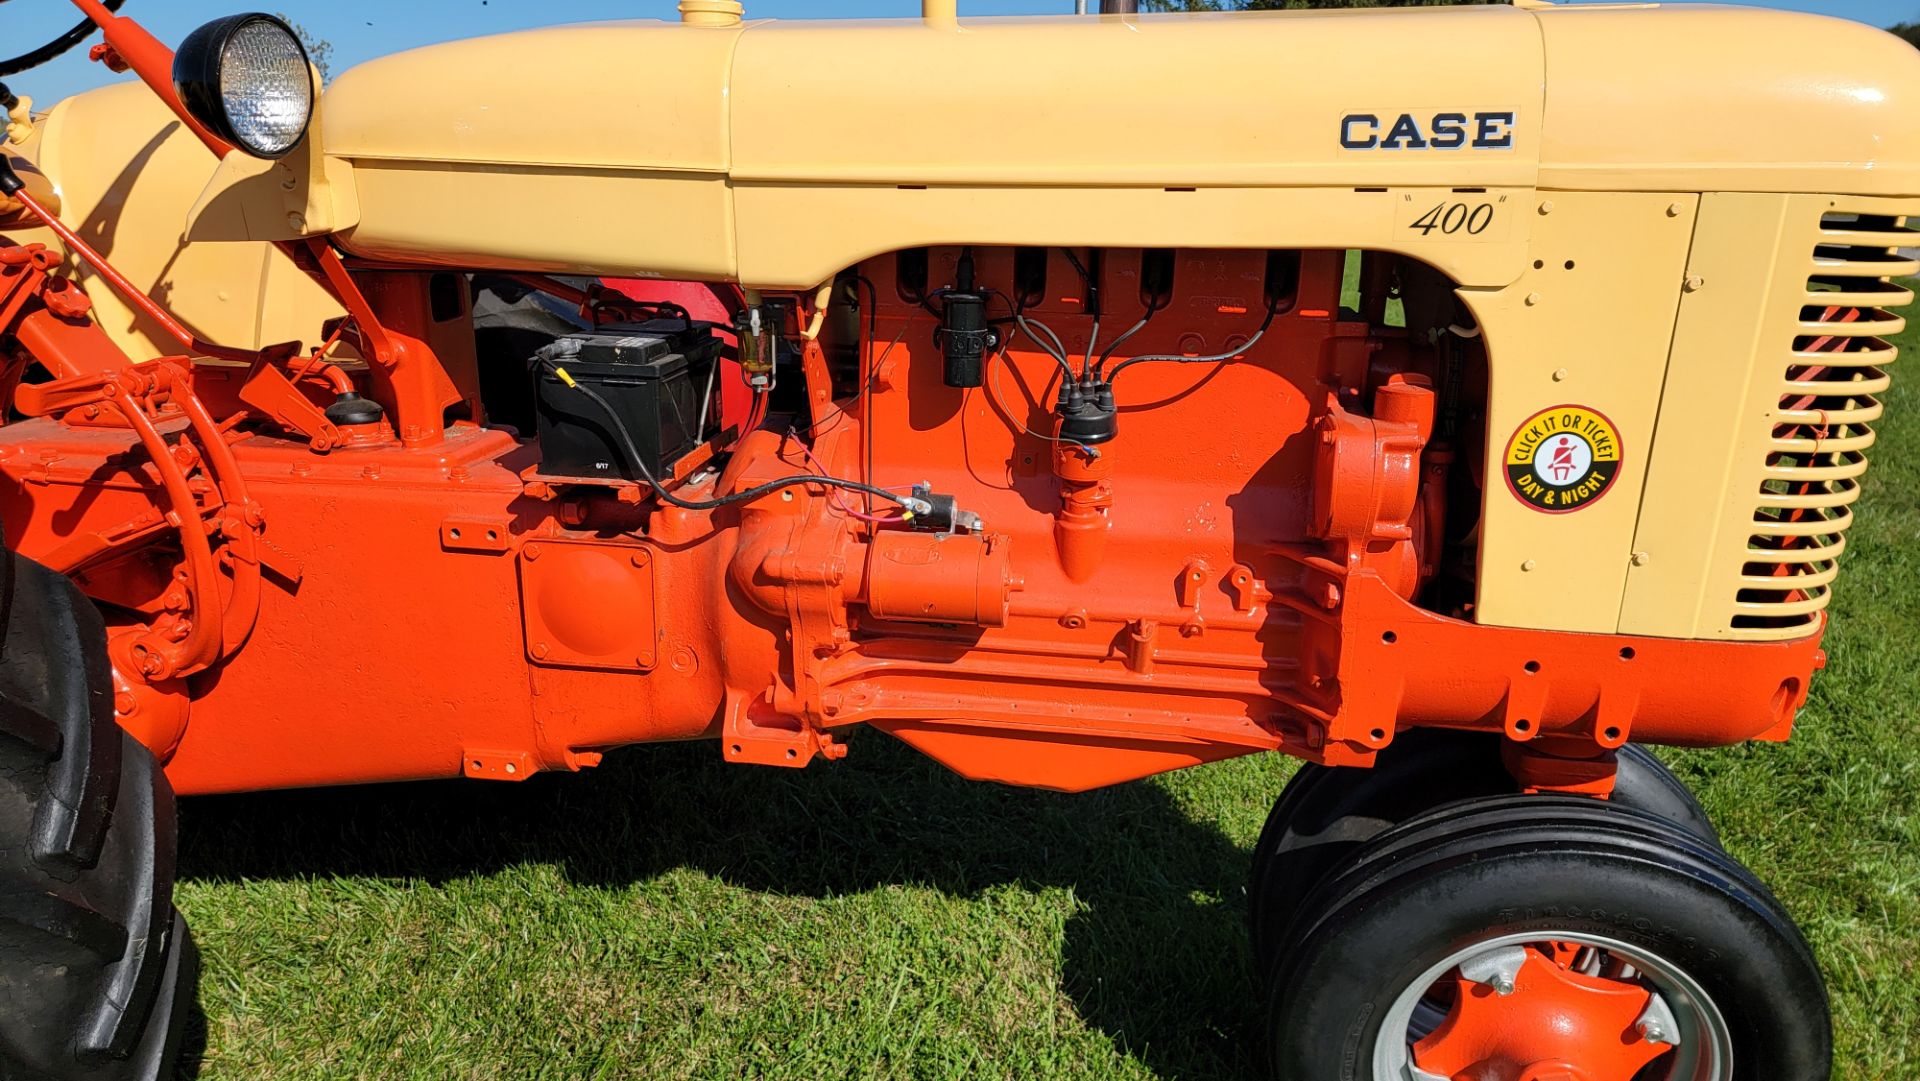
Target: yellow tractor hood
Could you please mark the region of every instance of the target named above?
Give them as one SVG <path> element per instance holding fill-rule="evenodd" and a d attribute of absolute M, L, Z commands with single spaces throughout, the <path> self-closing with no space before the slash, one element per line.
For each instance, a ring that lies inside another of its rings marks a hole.
<path fill-rule="evenodd" d="M 1299 218 L 1349 215 L 1356 189 L 1454 188 L 1920 194 L 1920 53 L 1893 36 L 1844 20 L 1768 11 L 1641 4 L 983 19 L 958 21 L 752 22 L 716 27 L 638 21 L 567 26 L 438 45 L 373 61 L 344 73 L 324 97 L 321 153 L 350 167 L 354 220 L 341 241 L 367 256 L 602 273 L 731 278 L 801 287 L 872 253 L 934 242 L 1307 245 L 1333 234 Z"/>

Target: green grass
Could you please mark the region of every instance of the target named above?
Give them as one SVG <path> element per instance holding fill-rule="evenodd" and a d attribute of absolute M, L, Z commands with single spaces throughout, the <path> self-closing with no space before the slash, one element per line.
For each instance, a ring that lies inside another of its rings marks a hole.
<path fill-rule="evenodd" d="M 1154 1077 L 1247 1077 L 1258 1015 L 1242 928 L 1247 851 L 1291 766 L 1277 755 L 1235 761 L 1077 797 L 965 783 L 875 732 L 856 738 L 847 761 L 802 772 L 725 766 L 712 745 L 646 746 L 611 755 L 601 769 L 512 786 L 465 782 L 188 800 L 183 808 L 180 901 L 205 952 L 203 1078 Z M 1770 882 L 1812 939 L 1831 984 L 1843 1078 L 1920 1077 L 1920 650 L 1920 377 L 1897 383 L 1840 584 L 1830 654 L 1793 742 L 1669 756 L 1719 822 L 1728 849 Z"/>

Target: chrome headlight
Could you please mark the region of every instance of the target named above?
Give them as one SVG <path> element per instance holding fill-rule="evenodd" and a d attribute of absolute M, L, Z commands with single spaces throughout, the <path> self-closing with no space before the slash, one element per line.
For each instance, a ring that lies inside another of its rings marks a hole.
<path fill-rule="evenodd" d="M 304 137 L 314 106 L 314 84 L 307 54 L 294 31 L 278 18 L 256 12 L 209 21 L 188 35 L 176 52 L 173 70 L 174 87 L 188 113 L 215 135 L 258 158 L 278 158 L 292 151 Z"/>

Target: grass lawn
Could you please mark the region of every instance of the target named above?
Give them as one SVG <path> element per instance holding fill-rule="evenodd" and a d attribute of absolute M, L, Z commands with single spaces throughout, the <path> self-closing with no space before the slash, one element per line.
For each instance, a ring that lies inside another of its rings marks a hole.
<path fill-rule="evenodd" d="M 724 765 L 714 745 L 631 748 L 581 776 L 539 777 L 520 785 L 460 782 L 188 800 L 183 808 L 179 898 L 204 950 L 202 1076 L 209 1079 L 625 1077 L 1249 1077 L 1257 1008 L 1242 927 L 1247 852 L 1292 765 L 1276 755 L 1241 760 L 1075 797 L 966 783 L 878 733 L 862 734 L 845 761 L 800 772 Z M 1791 742 L 1669 756 L 1715 817 L 1729 849 L 1771 883 L 1811 937 L 1831 983 L 1842 1077 L 1920 1077 L 1920 510 L 1920 377 L 1897 381 L 1839 587 L 1828 667 Z"/>

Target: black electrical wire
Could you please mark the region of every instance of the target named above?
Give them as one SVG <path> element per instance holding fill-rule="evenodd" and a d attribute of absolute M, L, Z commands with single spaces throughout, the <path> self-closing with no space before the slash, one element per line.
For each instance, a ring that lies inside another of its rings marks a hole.
<path fill-rule="evenodd" d="M 84 41 L 99 28 L 89 19 L 81 22 L 70 30 L 41 47 L 5 60 L 0 60 L 0 78 L 11 76 L 41 65 L 65 53 Z M 104 0 L 103 6 L 110 12 L 117 12 L 126 0 Z"/>
<path fill-rule="evenodd" d="M 1101 321 L 1097 313 L 1092 320 L 1090 335 L 1086 352 L 1081 365 L 1080 376 L 1083 382 L 1089 377 L 1093 368 L 1094 358 L 1098 343 Z"/>
<path fill-rule="evenodd" d="M 1075 254 L 1071 248 L 1061 248 L 1062 252 L 1066 256 L 1086 287 L 1092 290 L 1094 286 L 1091 276 L 1086 268 Z"/>
<path fill-rule="evenodd" d="M 877 337 L 877 318 L 878 310 L 877 291 L 872 281 L 863 274 L 856 274 L 853 278 L 855 285 L 855 304 L 857 309 L 859 304 L 858 289 L 863 286 L 868 292 L 867 319 L 867 344 L 869 348 Z"/>
<path fill-rule="evenodd" d="M 1102 352 L 1092 370 L 1095 377 L 1099 378 L 1107 363 L 1124 343 L 1147 326 L 1156 309 L 1149 309 L 1143 317 L 1121 334 Z"/>
<path fill-rule="evenodd" d="M 1059 337 L 1051 328 L 1036 320 L 1030 320 L 1016 310 L 1014 321 L 1016 328 L 1024 333 L 1055 361 L 1069 380 L 1075 379 L 1075 373 L 1064 346 Z M 1040 332 L 1044 332 L 1051 341 L 1040 338 Z"/>
<path fill-rule="evenodd" d="M 592 387 L 566 377 L 561 381 L 594 402 L 610 421 L 630 464 L 663 501 L 672 506 L 687 510 L 709 510 L 749 501 L 785 488 L 810 484 L 842 488 L 884 498 L 914 513 L 916 501 L 879 487 L 840 478 L 807 474 L 787 477 L 728 495 L 708 500 L 687 500 L 667 490 L 647 467 L 617 409 Z M 551 359 L 542 358 L 541 362 L 558 376 L 565 370 Z"/>
<path fill-rule="evenodd" d="M 1204 363 L 1222 362 L 1247 352 L 1260 340 L 1270 327 L 1279 309 L 1279 304 L 1270 305 L 1258 330 L 1245 342 L 1224 352 L 1210 355 L 1188 356 L 1177 354 L 1148 354 L 1132 357 L 1116 366 L 1112 371 L 1104 374 L 1105 380 L 1110 386 L 1126 368 L 1137 363 L 1149 362 Z"/>
<path fill-rule="evenodd" d="M 1149 301 L 1143 316 L 1125 331 L 1102 351 L 1098 362 L 1093 369 L 1096 379 L 1101 378 L 1108 362 L 1124 343 L 1146 327 L 1155 315 L 1170 304 L 1170 297 L 1162 297 L 1158 303 Z"/>
<path fill-rule="evenodd" d="M 1079 447 L 1093 458 L 1100 457 L 1097 448 L 1073 439 L 1056 436 L 1036 431 L 1013 416 L 999 395 L 998 368 L 991 363 L 996 359 L 1004 362 L 1008 360 L 1007 346 L 1003 345 L 999 350 L 988 358 L 986 371 L 989 384 L 988 399 L 1000 409 L 1010 423 L 1018 425 L 1019 429 L 1027 435 L 1049 442 L 1066 444 Z M 1043 391 L 1043 396 L 1051 396 L 1055 385 L 1050 381 Z M 1063 371 L 1070 384 L 1074 376 L 1070 368 Z"/>

